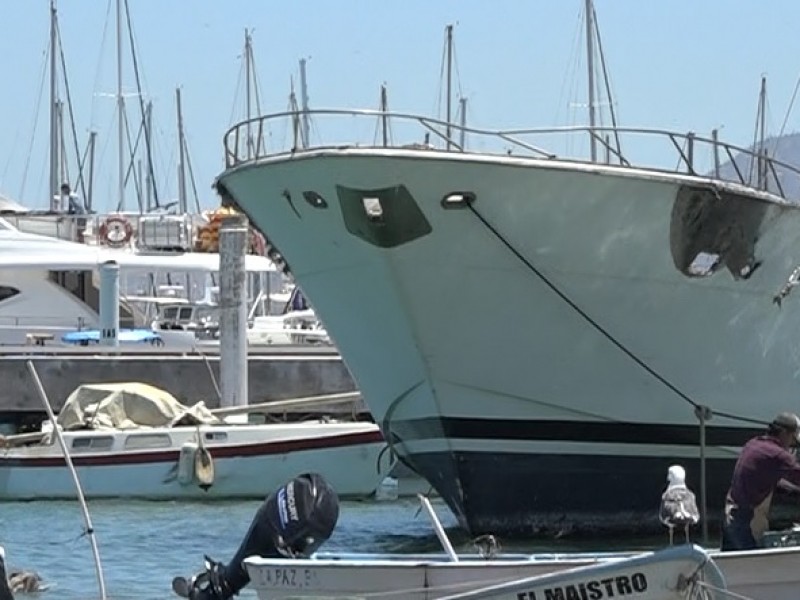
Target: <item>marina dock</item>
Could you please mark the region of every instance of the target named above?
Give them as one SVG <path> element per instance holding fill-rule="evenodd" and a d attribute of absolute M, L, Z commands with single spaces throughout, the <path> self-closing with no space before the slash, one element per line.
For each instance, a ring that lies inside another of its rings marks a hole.
<path fill-rule="evenodd" d="M 0 353 L 0 378 L 5 383 L 0 398 L 0 422 L 19 423 L 32 419 L 38 424 L 42 415 L 41 405 L 26 368 L 26 360 L 33 361 L 56 411 L 60 409 L 67 396 L 79 385 L 90 382 L 117 382 L 136 381 L 150 384 L 168 391 L 183 403 L 190 404 L 203 400 L 210 409 L 220 407 L 217 387 L 220 383 L 218 346 L 191 353 L 171 351 L 163 348 L 127 347 L 123 351 L 96 347 L 56 349 L 23 347 L 4 347 Z M 289 347 L 262 348 L 250 349 L 248 361 L 249 396 L 253 403 L 267 401 L 356 391 L 356 385 L 335 347 L 304 347 L 302 353 Z M 329 414 L 338 411 L 352 412 L 353 407 L 339 405 L 314 409 Z M 366 412 L 363 401 L 359 401 L 356 411 Z M 95 360 L 99 354 L 104 354 L 104 361 Z"/>

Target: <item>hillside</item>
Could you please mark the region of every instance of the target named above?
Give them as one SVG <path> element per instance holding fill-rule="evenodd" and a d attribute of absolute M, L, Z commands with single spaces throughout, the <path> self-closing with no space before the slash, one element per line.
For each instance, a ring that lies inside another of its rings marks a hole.
<path fill-rule="evenodd" d="M 769 138 L 765 144 L 770 156 L 800 170 L 800 133 L 792 133 L 777 137 Z M 800 201 L 800 175 L 787 169 L 776 166 L 775 171 L 786 198 Z M 736 165 L 746 180 L 751 177 L 753 184 L 756 180 L 756 168 L 750 156 L 740 154 L 735 158 Z M 733 180 L 739 180 L 736 171 L 730 161 L 721 166 L 721 175 L 724 179 Z M 776 191 L 774 175 L 770 174 L 768 181 L 770 190 Z"/>

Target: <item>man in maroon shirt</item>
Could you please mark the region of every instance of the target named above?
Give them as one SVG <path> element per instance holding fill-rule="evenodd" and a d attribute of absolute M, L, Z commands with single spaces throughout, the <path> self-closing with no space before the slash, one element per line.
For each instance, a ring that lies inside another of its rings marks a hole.
<path fill-rule="evenodd" d="M 798 445 L 800 433 L 800 420 L 794 413 L 780 413 L 769 425 L 766 435 L 755 437 L 748 441 L 743 448 L 735 467 L 731 485 L 726 498 L 721 550 L 745 550 L 759 547 L 762 537 L 768 526 L 768 514 L 774 489 L 784 481 L 800 486 L 800 466 L 792 450 Z"/>

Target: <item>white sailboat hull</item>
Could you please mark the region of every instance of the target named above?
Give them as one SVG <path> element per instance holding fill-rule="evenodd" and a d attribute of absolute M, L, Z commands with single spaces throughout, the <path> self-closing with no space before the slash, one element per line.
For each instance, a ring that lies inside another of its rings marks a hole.
<path fill-rule="evenodd" d="M 197 429 L 193 427 L 154 428 L 125 431 L 84 431 L 63 433 L 86 498 L 177 499 L 252 499 L 263 498 L 299 473 L 312 472 L 322 473 L 341 497 L 367 497 L 373 493 L 389 470 L 388 458 L 380 459 L 385 444 L 377 427 L 370 423 L 289 423 L 285 424 L 226 426 L 202 426 L 199 430 L 212 457 L 214 468 L 213 484 L 204 491 L 195 478 L 185 476 L 192 449 L 197 447 Z M 75 499 L 76 491 L 59 446 L 55 443 L 9 449 L 0 453 L 0 500 Z M 188 444 L 189 455 L 182 458 L 182 448 Z"/>
<path fill-rule="evenodd" d="M 714 414 L 707 428 L 708 506 L 718 513 L 739 446 L 791 401 L 800 379 L 800 300 L 789 293 L 780 306 L 773 301 L 800 262 L 800 213 L 798 206 L 750 188 L 685 175 L 552 160 L 411 150 L 350 148 L 306 151 L 245 162 L 222 173 L 217 184 L 222 194 L 239 205 L 280 251 L 344 357 L 372 412 L 398 453 L 434 485 L 471 533 L 529 534 L 564 529 L 638 528 L 654 524 L 653 499 L 659 496 L 667 467 L 677 461 L 687 466 L 690 486 L 699 486 L 699 427 L 694 405 L 708 406 Z M 362 199 L 378 198 L 384 211 L 379 220 L 366 217 Z M 452 194 L 472 195 L 471 205 L 447 209 L 442 201 Z M 717 255 L 718 263 L 706 276 L 699 276 L 703 255 Z"/>

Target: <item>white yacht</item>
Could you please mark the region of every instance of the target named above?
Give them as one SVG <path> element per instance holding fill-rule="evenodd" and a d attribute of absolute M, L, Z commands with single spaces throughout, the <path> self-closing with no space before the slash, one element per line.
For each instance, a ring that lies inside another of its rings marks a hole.
<path fill-rule="evenodd" d="M 90 333 L 97 330 L 99 297 L 97 268 L 111 258 L 120 265 L 124 291 L 121 295 L 121 328 L 153 328 L 152 337 L 132 336 L 136 340 L 144 340 L 177 349 L 218 343 L 218 287 L 215 280 L 219 269 L 219 254 L 185 251 L 157 252 L 130 248 L 114 248 L 92 242 L 77 243 L 49 236 L 23 232 L 0 218 L 0 346 L 34 344 L 48 346 L 77 343 L 86 345 L 95 339 Z M 266 256 L 246 255 L 245 266 L 248 275 L 249 319 L 248 340 L 251 345 L 277 345 L 330 342 L 312 310 L 292 311 L 293 299 L 299 292 Z M 160 276 L 173 285 L 156 284 Z"/>
<path fill-rule="evenodd" d="M 779 411 L 793 407 L 800 382 L 800 291 L 791 292 L 800 280 L 800 203 L 783 195 L 783 183 L 800 174 L 796 167 L 707 137 L 658 130 L 590 127 L 493 131 L 470 128 L 465 131 L 481 152 L 466 150 L 457 142 L 461 127 L 428 118 L 377 111 L 310 111 L 321 140 L 308 148 L 293 139 L 288 145 L 243 158 L 234 142 L 248 127 L 269 129 L 300 118 L 298 113 L 271 115 L 235 127 L 226 134 L 227 167 L 215 184 L 223 199 L 244 211 L 288 260 L 293 277 L 308 295 L 346 361 L 370 409 L 400 458 L 428 479 L 471 533 L 523 534 L 620 527 L 630 530 L 652 521 L 667 467 L 675 461 L 686 465 L 691 486 L 700 489 L 702 439 L 709 514 L 718 514 L 739 446 Z M 420 139 L 427 131 L 443 141 L 434 148 L 411 145 L 342 140 L 354 119 L 389 120 L 396 130 Z M 549 146 L 578 148 L 593 145 L 595 160 L 582 153 L 557 154 Z M 745 160 L 758 166 L 758 182 L 747 180 Z M 727 157 L 737 158 L 726 174 L 713 168 Z"/>

